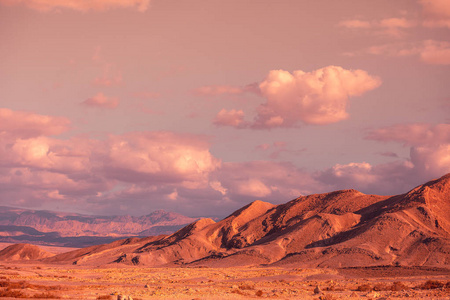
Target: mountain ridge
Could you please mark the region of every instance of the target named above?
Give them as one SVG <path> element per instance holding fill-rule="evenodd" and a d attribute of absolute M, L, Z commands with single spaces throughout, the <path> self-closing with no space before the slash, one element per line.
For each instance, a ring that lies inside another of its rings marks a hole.
<path fill-rule="evenodd" d="M 95 249 L 58 255 L 41 260 L 49 263 L 75 263 L 79 265 L 94 265 L 117 264 L 151 266 L 168 266 L 181 265 L 218 267 L 260 265 L 310 267 L 344 267 L 390 265 L 417 266 L 450 266 L 450 236 L 449 232 L 450 214 L 448 214 L 450 203 L 450 173 L 442 177 L 419 186 L 403 194 L 391 196 L 366 195 L 355 190 L 344 190 L 298 197 L 284 204 L 276 205 L 260 201 L 255 201 L 241 208 L 222 220 L 216 222 L 210 219 L 200 219 L 169 235 L 164 235 L 142 239 L 125 240 L 102 246 L 101 250 Z"/>

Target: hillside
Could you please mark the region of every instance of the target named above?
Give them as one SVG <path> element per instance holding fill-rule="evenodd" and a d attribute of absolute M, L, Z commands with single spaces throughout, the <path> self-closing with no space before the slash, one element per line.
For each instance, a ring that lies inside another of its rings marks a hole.
<path fill-rule="evenodd" d="M 422 185 L 402 195 L 390 196 L 366 195 L 354 190 L 345 190 L 322 194 L 303 196 L 281 205 L 275 205 L 260 201 L 256 201 L 238 210 L 226 218 L 218 222 L 208 219 L 201 219 L 183 228 L 171 235 L 141 239 L 125 240 L 100 247 L 62 254 L 43 260 L 54 263 L 75 263 L 81 265 L 116 263 L 152 266 L 188 264 L 194 266 L 204 266 L 275 265 L 291 265 L 307 267 L 338 267 L 392 265 L 419 266 L 450 266 L 450 173 L 441 178 Z"/>
<path fill-rule="evenodd" d="M 0 251 L 0 260 L 5 261 L 15 261 L 32 260 L 36 260 L 50 257 L 55 255 L 43 250 L 37 246 L 28 244 L 15 244 L 10 246 L 9 246 L 4 249 Z"/>

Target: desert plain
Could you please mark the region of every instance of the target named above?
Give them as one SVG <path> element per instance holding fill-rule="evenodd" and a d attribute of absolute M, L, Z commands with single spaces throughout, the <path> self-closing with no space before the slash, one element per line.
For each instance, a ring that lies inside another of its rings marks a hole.
<path fill-rule="evenodd" d="M 5 299 L 25 298 L 32 299 L 182 299 L 354 299 L 450 299 L 450 270 L 444 268 L 422 267 L 378 267 L 333 269 L 323 268 L 308 269 L 298 268 L 256 267 L 219 268 L 199 267 L 168 267 L 162 268 L 123 266 L 108 266 L 94 267 L 63 265 L 54 265 L 16 262 L 0 264 L 0 273 L 1 297 Z"/>

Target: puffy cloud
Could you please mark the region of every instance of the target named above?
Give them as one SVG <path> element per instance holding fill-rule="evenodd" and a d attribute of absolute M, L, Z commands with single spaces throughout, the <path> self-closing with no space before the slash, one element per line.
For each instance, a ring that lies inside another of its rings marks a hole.
<path fill-rule="evenodd" d="M 296 127 L 302 122 L 308 124 L 323 125 L 338 122 L 348 118 L 347 108 L 349 97 L 359 96 L 379 86 L 382 82 L 379 78 L 371 76 L 364 70 L 348 70 L 338 66 L 330 66 L 310 72 L 298 70 L 292 73 L 282 70 L 271 70 L 266 79 L 259 84 L 259 94 L 268 100 L 256 108 L 257 114 L 253 122 L 244 122 L 244 111 L 234 109 L 229 111 L 222 109 L 217 115 L 213 122 L 219 126 L 230 126 L 241 128 L 267 129 L 279 127 Z"/>
<path fill-rule="evenodd" d="M 208 185 L 209 174 L 220 166 L 220 161 L 211 155 L 208 144 L 203 138 L 193 135 L 181 134 L 177 134 L 170 132 L 135 132 L 117 136 L 110 136 L 106 144 L 105 160 L 104 167 L 106 176 L 112 178 L 126 182 L 145 182 L 150 183 L 154 182 L 161 183 L 180 184 L 184 187 L 189 188 L 196 188 Z"/>
<path fill-rule="evenodd" d="M 234 109 L 230 110 L 222 109 L 216 116 L 213 121 L 213 124 L 217 126 L 230 126 L 238 128 L 243 128 L 246 126 L 246 122 L 244 120 L 244 113 L 242 110 L 238 110 Z"/>
<path fill-rule="evenodd" d="M 235 188 L 237 193 L 245 196 L 249 196 L 259 198 L 265 197 L 271 194 L 272 190 L 259 180 L 253 178 L 245 181 L 241 181 L 237 183 Z"/>
<path fill-rule="evenodd" d="M 62 9 L 69 9 L 86 12 L 87 11 L 103 11 L 114 8 L 134 8 L 142 12 L 146 11 L 150 4 L 150 0 L 0 0 L 0 4 L 11 5 L 24 5 L 32 9 L 44 12 Z"/>
<path fill-rule="evenodd" d="M 368 139 L 380 141 L 391 141 L 403 143 L 406 146 L 430 146 L 444 144 L 450 144 L 450 124 L 436 124 L 436 125 L 421 123 L 414 123 L 412 124 L 399 124 L 377 129 L 370 131 L 366 137 Z"/>
<path fill-rule="evenodd" d="M 292 73 L 282 70 L 273 70 L 260 85 L 261 93 L 268 100 L 257 109 L 258 114 L 252 127 L 259 128 L 292 127 L 301 122 L 320 125 L 338 122 L 348 118 L 347 108 L 349 97 L 358 96 L 379 86 L 382 82 L 379 78 L 371 76 L 364 70 L 347 70 L 338 66 L 329 66 L 310 72 L 306 72 L 299 70 Z"/>
<path fill-rule="evenodd" d="M 419 3 L 422 5 L 424 17 L 423 25 L 427 27 L 446 27 L 450 28 L 450 2 L 446 0 L 419 0 Z"/>
<path fill-rule="evenodd" d="M 30 112 L 20 111 L 15 111 L 5 108 L 0 108 L 0 135 L 9 135 L 15 137 L 21 137 L 26 138 L 42 136 L 58 135 L 68 130 L 71 122 L 66 118 L 62 117 L 57 117 L 35 114 Z"/>
<path fill-rule="evenodd" d="M 105 96 L 102 92 L 98 93 L 94 96 L 80 103 L 83 105 L 90 107 L 94 107 L 112 109 L 116 108 L 119 104 L 119 100 L 116 98 L 112 98 Z"/>

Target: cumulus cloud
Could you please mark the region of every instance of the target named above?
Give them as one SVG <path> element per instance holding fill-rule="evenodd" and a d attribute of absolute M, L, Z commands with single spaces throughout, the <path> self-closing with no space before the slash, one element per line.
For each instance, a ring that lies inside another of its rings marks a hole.
<path fill-rule="evenodd" d="M 323 125 L 338 122 L 348 118 L 347 108 L 350 97 L 360 96 L 366 92 L 377 88 L 381 83 L 380 78 L 369 75 L 365 70 L 348 70 L 338 66 L 329 66 L 310 72 L 298 70 L 291 73 L 284 70 L 271 70 L 266 79 L 259 84 L 259 94 L 268 100 L 256 108 L 256 116 L 253 122 L 244 122 L 244 112 L 236 109 L 230 111 L 223 109 L 216 116 L 214 123 L 219 126 L 231 126 L 239 128 L 268 129 L 279 127 L 295 127 L 301 123 Z"/>
<path fill-rule="evenodd" d="M 126 182 L 155 182 L 176 183 L 188 188 L 197 188 L 208 185 L 209 173 L 220 167 L 220 161 L 209 152 L 209 145 L 205 140 L 195 135 L 177 134 L 170 132 L 134 132 L 118 136 L 110 136 L 106 143 L 105 163 L 103 167 L 105 171 L 106 176 Z"/>
<path fill-rule="evenodd" d="M 67 118 L 42 115 L 24 111 L 15 111 L 5 108 L 0 108 L 0 135 L 11 135 L 15 137 L 31 138 L 32 137 L 45 136 L 58 135 L 68 130 L 70 125 L 70 121 Z"/>
<path fill-rule="evenodd" d="M 450 2 L 446 0 L 419 0 L 419 3 L 422 5 L 424 18 L 423 25 L 427 27 L 445 27 L 450 28 Z"/>
<path fill-rule="evenodd" d="M 104 95 L 103 93 L 99 92 L 94 96 L 85 100 L 85 101 L 81 102 L 81 104 L 86 106 L 88 107 L 92 107 L 103 108 L 112 109 L 116 108 L 119 104 L 119 100 L 116 98 L 111 98 Z"/>
<path fill-rule="evenodd" d="M 62 9 L 68 9 L 85 12 L 88 11 L 103 11 L 115 8 L 131 8 L 136 9 L 141 12 L 143 12 L 147 10 L 150 4 L 150 0 L 0 0 L 0 4 L 11 5 L 23 5 L 27 7 L 41 12 L 56 11 Z"/>
<path fill-rule="evenodd" d="M 272 70 L 265 80 L 260 83 L 261 94 L 266 98 L 267 102 L 258 107 L 256 120 L 252 127 L 259 128 L 292 127 L 301 122 L 308 124 L 324 125 L 341 121 L 348 118 L 347 108 L 349 97 L 359 96 L 378 87 L 382 83 L 379 78 L 370 75 L 364 70 L 348 70 L 338 66 L 329 66 L 310 72 L 306 72 L 299 70 L 292 73 L 282 70 Z"/>
<path fill-rule="evenodd" d="M 222 109 L 216 116 L 213 121 L 213 124 L 217 126 L 230 126 L 238 128 L 242 128 L 246 127 L 246 123 L 244 120 L 244 113 L 242 110 L 238 110 L 234 109 L 230 110 Z"/>

